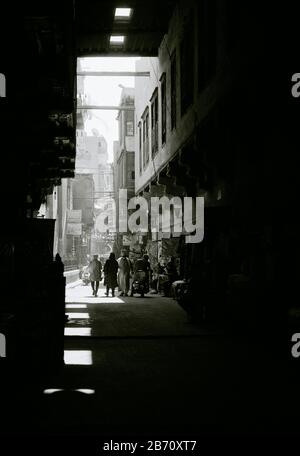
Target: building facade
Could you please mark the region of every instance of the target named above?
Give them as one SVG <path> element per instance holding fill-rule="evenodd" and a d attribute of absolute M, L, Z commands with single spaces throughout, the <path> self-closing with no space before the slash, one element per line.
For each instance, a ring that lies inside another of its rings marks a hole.
<path fill-rule="evenodd" d="M 179 271 L 181 278 L 194 279 L 207 292 L 210 313 L 220 315 L 227 295 L 236 293 L 235 275 L 245 280 L 244 298 L 248 299 L 246 290 L 249 286 L 253 293 L 268 293 L 272 271 L 267 266 L 271 261 L 266 246 L 272 242 L 270 237 L 271 213 L 264 210 L 270 198 L 269 177 L 270 156 L 259 146 L 260 141 L 252 136 L 251 125 L 255 117 L 256 126 L 261 133 L 264 122 L 262 112 L 255 111 L 255 100 L 266 100 L 263 94 L 257 63 L 258 59 L 264 69 L 263 56 L 252 51 L 250 23 L 246 13 L 254 14 L 249 5 L 242 11 L 227 2 L 206 0 L 199 3 L 192 1 L 178 1 L 169 24 L 168 31 L 161 43 L 157 57 L 141 58 L 136 64 L 136 71 L 150 71 L 150 77 L 135 79 L 136 111 L 135 125 L 136 131 L 135 194 L 145 196 L 187 196 L 204 198 L 204 241 L 197 244 L 186 244 L 184 235 L 176 237 L 162 235 L 147 245 L 152 251 L 152 260 L 158 260 L 160 256 L 177 256 L 180 261 Z M 247 98 L 243 98 L 243 76 L 251 77 L 256 91 L 249 89 Z M 266 266 L 259 273 L 255 266 L 261 259 Z M 259 249 L 248 249 L 248 245 L 262 245 Z M 244 22 L 235 20 L 240 15 L 245 18 Z M 243 57 L 246 50 L 247 62 Z M 265 159 L 260 163 L 258 156 Z"/>
<path fill-rule="evenodd" d="M 123 109 L 120 109 L 117 118 L 118 122 L 119 140 L 114 142 L 114 186 L 116 206 L 116 213 L 119 214 L 119 189 L 127 189 L 127 201 L 131 198 L 135 196 L 135 159 L 136 151 L 135 136 L 136 132 L 135 125 L 135 92 L 134 88 L 124 87 L 121 92 L 120 105 Z M 128 232 L 119 233 L 118 218 L 117 216 L 117 234 L 114 247 L 117 254 L 119 255 L 123 247 L 130 251 L 140 250 L 139 237 Z M 127 216 L 129 214 L 120 214 L 123 215 Z"/>

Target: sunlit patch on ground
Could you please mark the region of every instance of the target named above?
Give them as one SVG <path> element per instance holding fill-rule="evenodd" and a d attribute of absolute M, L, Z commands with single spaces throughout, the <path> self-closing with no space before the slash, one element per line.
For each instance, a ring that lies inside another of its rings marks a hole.
<path fill-rule="evenodd" d="M 85 394 L 95 394 L 95 390 L 91 389 L 76 389 L 72 391 L 79 392 Z"/>
<path fill-rule="evenodd" d="M 86 309 L 87 307 L 87 305 L 85 304 L 66 304 L 66 309 Z"/>
<path fill-rule="evenodd" d="M 43 392 L 43 393 L 48 395 L 50 394 L 54 394 L 60 392 L 68 391 L 79 392 L 85 394 L 92 395 L 90 394 L 95 394 L 95 390 L 93 389 L 79 388 L 81 389 L 73 389 L 69 390 L 63 389 L 45 389 Z"/>
<path fill-rule="evenodd" d="M 64 331 L 64 335 L 67 336 L 90 336 L 91 334 L 91 328 L 85 327 L 81 328 L 73 327 L 66 327 Z"/>
<path fill-rule="evenodd" d="M 92 295 L 92 290 L 90 286 L 85 286 L 82 284 L 78 284 L 77 286 L 71 287 L 66 287 L 66 309 L 86 308 L 88 304 L 89 305 L 94 304 L 120 304 L 126 302 L 129 298 L 118 297 L 119 293 L 117 289 L 113 298 L 110 293 L 109 297 L 105 295 L 106 289 L 102 286 L 99 288 L 97 297 Z M 81 305 L 86 307 L 80 307 Z"/>
<path fill-rule="evenodd" d="M 91 365 L 93 364 L 92 357 L 92 352 L 89 350 L 65 350 L 64 353 L 64 360 L 65 364 L 70 365 Z"/>
<path fill-rule="evenodd" d="M 85 313 L 71 312 L 66 312 L 66 315 L 71 319 L 88 319 L 90 317 L 89 313 Z"/>
<path fill-rule="evenodd" d="M 62 389 L 46 389 L 42 392 L 45 394 L 53 394 L 55 393 L 65 391 Z"/>

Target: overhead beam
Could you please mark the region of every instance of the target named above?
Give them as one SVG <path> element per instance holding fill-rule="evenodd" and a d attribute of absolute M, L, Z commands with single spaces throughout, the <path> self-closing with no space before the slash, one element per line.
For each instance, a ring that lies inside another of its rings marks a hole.
<path fill-rule="evenodd" d="M 150 72 L 144 72 L 124 71 L 79 71 L 78 73 L 77 71 L 77 76 L 121 76 L 146 77 L 150 77 Z"/>
<path fill-rule="evenodd" d="M 137 49 L 125 49 L 120 46 L 123 49 L 117 50 L 119 49 L 105 48 L 101 47 L 97 48 L 97 49 L 93 47 L 89 48 L 81 47 L 77 49 L 77 56 L 82 58 L 87 57 L 114 57 L 118 56 L 125 57 L 123 56 L 130 57 L 158 57 L 158 46 L 154 48 L 141 50 L 141 48 Z"/>
<path fill-rule="evenodd" d="M 128 111 L 134 111 L 134 106 L 127 105 L 119 106 L 109 106 L 91 105 L 80 105 L 82 106 L 77 106 L 77 109 L 82 110 L 109 110 Z"/>

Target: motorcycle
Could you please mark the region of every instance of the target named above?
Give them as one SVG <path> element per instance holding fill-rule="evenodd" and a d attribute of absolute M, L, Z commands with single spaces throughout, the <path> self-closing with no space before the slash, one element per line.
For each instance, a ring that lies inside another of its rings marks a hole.
<path fill-rule="evenodd" d="M 134 293 L 139 293 L 144 298 L 144 294 L 149 292 L 149 284 L 147 278 L 148 277 L 145 271 L 139 270 L 137 271 L 136 271 L 133 278 L 132 289 L 132 295 L 136 294 Z"/>

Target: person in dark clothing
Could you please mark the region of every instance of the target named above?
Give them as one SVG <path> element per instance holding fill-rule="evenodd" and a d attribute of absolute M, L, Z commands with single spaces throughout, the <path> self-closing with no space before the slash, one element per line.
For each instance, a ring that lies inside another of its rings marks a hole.
<path fill-rule="evenodd" d="M 133 273 L 134 271 L 132 284 L 133 284 L 134 279 L 135 281 L 136 273 L 139 271 L 144 271 L 146 274 L 146 282 L 149 287 L 149 279 L 151 268 L 150 264 L 149 257 L 146 253 L 142 257 L 137 259 L 134 264 L 133 271 Z M 133 292 L 132 285 L 131 285 L 130 297 L 131 296 L 133 296 Z"/>
<path fill-rule="evenodd" d="M 170 279 L 175 280 L 176 280 L 177 276 L 178 276 L 177 269 L 175 261 L 175 258 L 172 256 L 166 266 L 167 272 L 170 277 Z"/>
<path fill-rule="evenodd" d="M 159 291 L 159 276 L 164 273 L 164 269 L 162 265 L 159 263 L 157 263 L 153 268 L 152 280 L 150 281 L 150 285 L 152 289 L 155 293 L 158 293 Z"/>
<path fill-rule="evenodd" d="M 163 287 L 164 291 L 164 296 L 169 296 L 172 284 L 172 283 L 178 279 L 178 274 L 176 265 L 175 260 L 176 259 L 172 256 L 166 266 L 166 270 L 168 277 L 168 281 L 164 283 Z"/>
<path fill-rule="evenodd" d="M 150 264 L 148 255 L 144 254 L 141 258 L 137 259 L 134 265 L 134 272 L 141 270 L 147 272 L 151 271 L 150 270 Z"/>
<path fill-rule="evenodd" d="M 118 263 L 116 259 L 115 258 L 115 254 L 112 252 L 109 257 L 104 266 L 104 285 L 106 285 L 106 296 L 110 295 L 109 294 L 109 290 L 111 289 L 112 291 L 112 295 L 114 298 L 114 293 L 115 289 L 118 285 L 117 278 L 118 266 L 119 268 Z"/>
<path fill-rule="evenodd" d="M 98 255 L 93 255 L 93 260 L 89 263 L 89 267 L 90 279 L 93 292 L 93 296 L 97 296 L 98 289 L 99 287 L 99 283 L 102 279 L 102 275 L 101 273 L 102 269 L 102 265 L 100 261 L 98 259 Z"/>
<path fill-rule="evenodd" d="M 62 261 L 61 257 L 58 252 L 55 256 L 55 266 L 56 270 L 62 274 L 64 273 L 64 265 Z"/>

